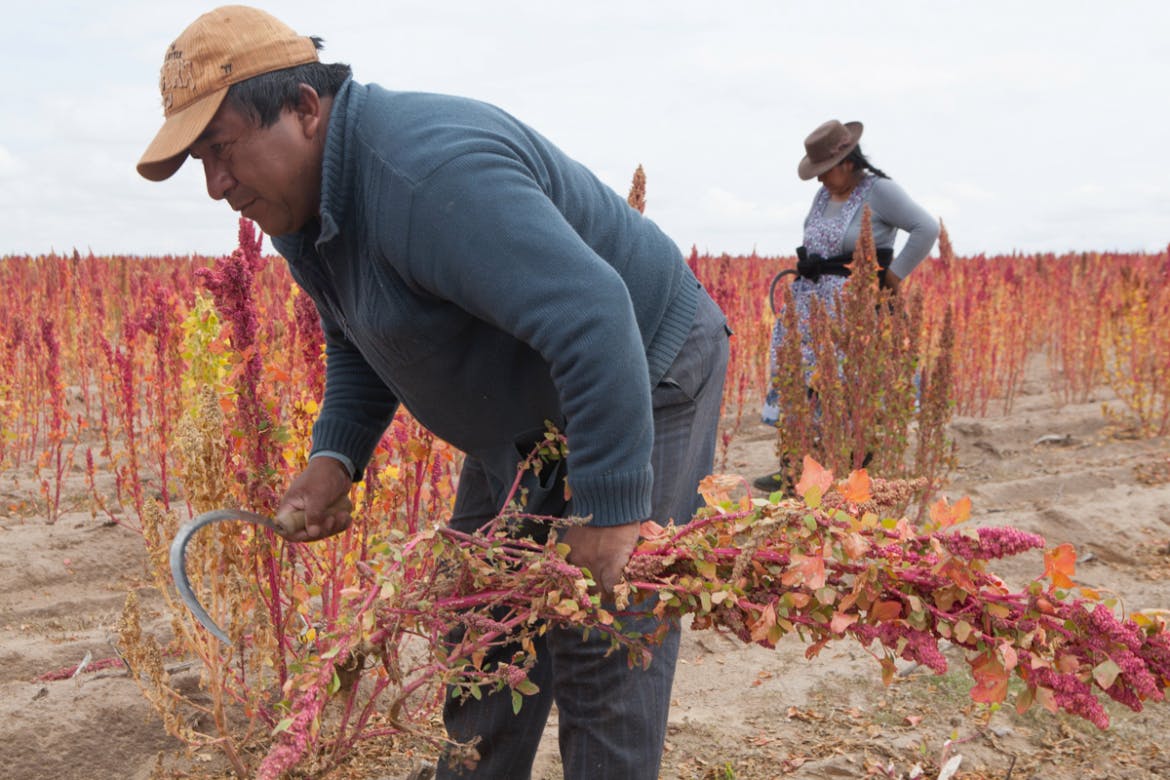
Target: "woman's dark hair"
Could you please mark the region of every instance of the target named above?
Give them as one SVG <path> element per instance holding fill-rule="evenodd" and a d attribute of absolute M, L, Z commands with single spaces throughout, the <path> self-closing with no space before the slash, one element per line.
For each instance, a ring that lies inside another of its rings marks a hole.
<path fill-rule="evenodd" d="M 348 64 L 311 62 L 306 64 L 262 74 L 230 86 L 225 99 L 239 111 L 258 120 L 262 127 L 269 127 L 277 121 L 283 108 L 295 108 L 299 99 L 299 88 L 302 83 L 311 86 L 321 97 L 333 97 L 353 72 Z M 323 39 L 312 35 L 311 39 L 319 52 L 323 47 Z"/>
<path fill-rule="evenodd" d="M 861 150 L 860 145 L 857 145 L 843 160 L 853 162 L 854 171 L 861 171 L 868 170 L 876 176 L 880 178 L 890 178 L 886 173 L 872 165 Z"/>

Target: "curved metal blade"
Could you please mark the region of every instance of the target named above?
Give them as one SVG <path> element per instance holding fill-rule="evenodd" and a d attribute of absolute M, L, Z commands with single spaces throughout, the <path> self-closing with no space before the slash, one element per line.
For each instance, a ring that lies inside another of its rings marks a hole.
<path fill-rule="evenodd" d="M 266 527 L 279 533 L 281 529 L 270 519 L 264 516 L 242 510 L 230 509 L 222 509 L 201 514 L 181 526 L 171 545 L 169 558 L 172 575 L 179 594 L 193 614 L 206 629 L 223 642 L 230 645 L 232 640 L 210 617 L 192 590 L 186 570 L 186 546 L 196 531 L 211 523 L 227 521 L 242 521 Z"/>

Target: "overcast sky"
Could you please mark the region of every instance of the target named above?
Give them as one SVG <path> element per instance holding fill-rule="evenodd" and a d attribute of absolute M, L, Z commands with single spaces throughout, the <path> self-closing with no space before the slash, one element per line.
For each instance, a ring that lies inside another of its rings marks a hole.
<path fill-rule="evenodd" d="M 816 186 L 795 176 L 806 134 L 827 118 L 864 121 L 863 151 L 928 210 L 943 219 L 959 254 L 1084 250 L 1161 251 L 1170 243 L 1170 179 L 1165 168 L 1170 136 L 1170 3 L 1161 0 L 1104 3 L 1073 0 L 952 1 L 622 0 L 330 0 L 262 4 L 301 33 L 326 38 L 323 60 L 350 62 L 358 79 L 392 88 L 461 94 L 498 104 L 546 135 L 624 196 L 639 163 L 647 173 L 647 212 L 687 251 L 790 255 L 802 237 L 800 227 Z M 141 180 L 133 166 L 162 121 L 157 77 L 165 48 L 186 25 L 219 3 L 163 0 L 38 0 L 6 4 L 0 138 L 0 255 L 93 250 L 97 254 L 223 254 L 235 247 L 236 217 L 224 203 L 211 202 L 194 164 L 161 185 Z"/>

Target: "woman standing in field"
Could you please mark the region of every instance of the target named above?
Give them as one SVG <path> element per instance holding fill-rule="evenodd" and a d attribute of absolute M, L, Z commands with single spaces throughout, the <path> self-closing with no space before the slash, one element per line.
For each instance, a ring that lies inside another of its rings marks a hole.
<path fill-rule="evenodd" d="M 791 290 L 798 317 L 804 363 L 809 373 L 814 363 L 808 326 L 811 302 L 815 297 L 832 314 L 839 294 L 849 275 L 853 251 L 859 239 L 864 207 L 869 205 L 882 287 L 897 291 L 902 280 L 929 254 L 939 234 L 938 222 L 882 171 L 872 165 L 858 146 L 863 130 L 863 123 L 830 120 L 817 127 L 804 141 L 806 153 L 797 168 L 801 180 L 817 179 L 821 183 L 804 223 L 803 245 L 797 248 L 798 262 Z M 776 320 L 770 346 L 769 381 L 761 418 L 765 424 L 776 425 L 779 418 L 779 399 L 776 387 L 776 351 L 786 335 L 781 317 Z M 787 477 L 783 469 L 754 479 L 754 486 L 767 492 L 782 488 Z M 907 242 L 895 258 L 893 248 L 897 230 L 907 231 Z"/>

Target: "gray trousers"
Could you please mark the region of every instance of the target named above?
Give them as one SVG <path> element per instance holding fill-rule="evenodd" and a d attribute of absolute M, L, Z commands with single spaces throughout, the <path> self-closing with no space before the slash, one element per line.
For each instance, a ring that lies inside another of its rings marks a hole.
<path fill-rule="evenodd" d="M 654 646 L 651 666 L 629 668 L 625 652 L 610 652 L 609 639 L 596 636 L 583 640 L 581 631 L 554 629 L 536 640 L 537 661 L 529 676 L 541 693 L 525 697 L 519 714 L 513 713 L 510 691 L 463 700 L 447 699 L 443 714 L 449 735 L 462 743 L 478 738 L 479 761 L 474 771 L 451 768 L 441 757 L 437 777 L 512 780 L 528 779 L 545 723 L 555 700 L 559 716 L 559 744 L 566 780 L 656 780 L 659 772 L 679 643 L 679 626 L 674 622 L 662 643 Z M 652 519 L 664 524 L 671 518 L 685 524 L 701 504 L 696 485 L 712 470 L 728 351 L 729 330 L 721 310 L 702 292 L 694 325 L 676 360 L 652 393 L 655 433 L 652 456 L 654 478 Z M 469 458 L 462 472 L 452 525 L 466 531 L 480 526 L 496 514 L 486 476 L 476 461 Z M 661 622 L 652 616 L 623 619 L 623 627 L 651 635 Z M 487 660 L 509 661 L 516 648 L 508 646 Z M 555 507 L 543 507 L 538 513 L 556 515 Z"/>

